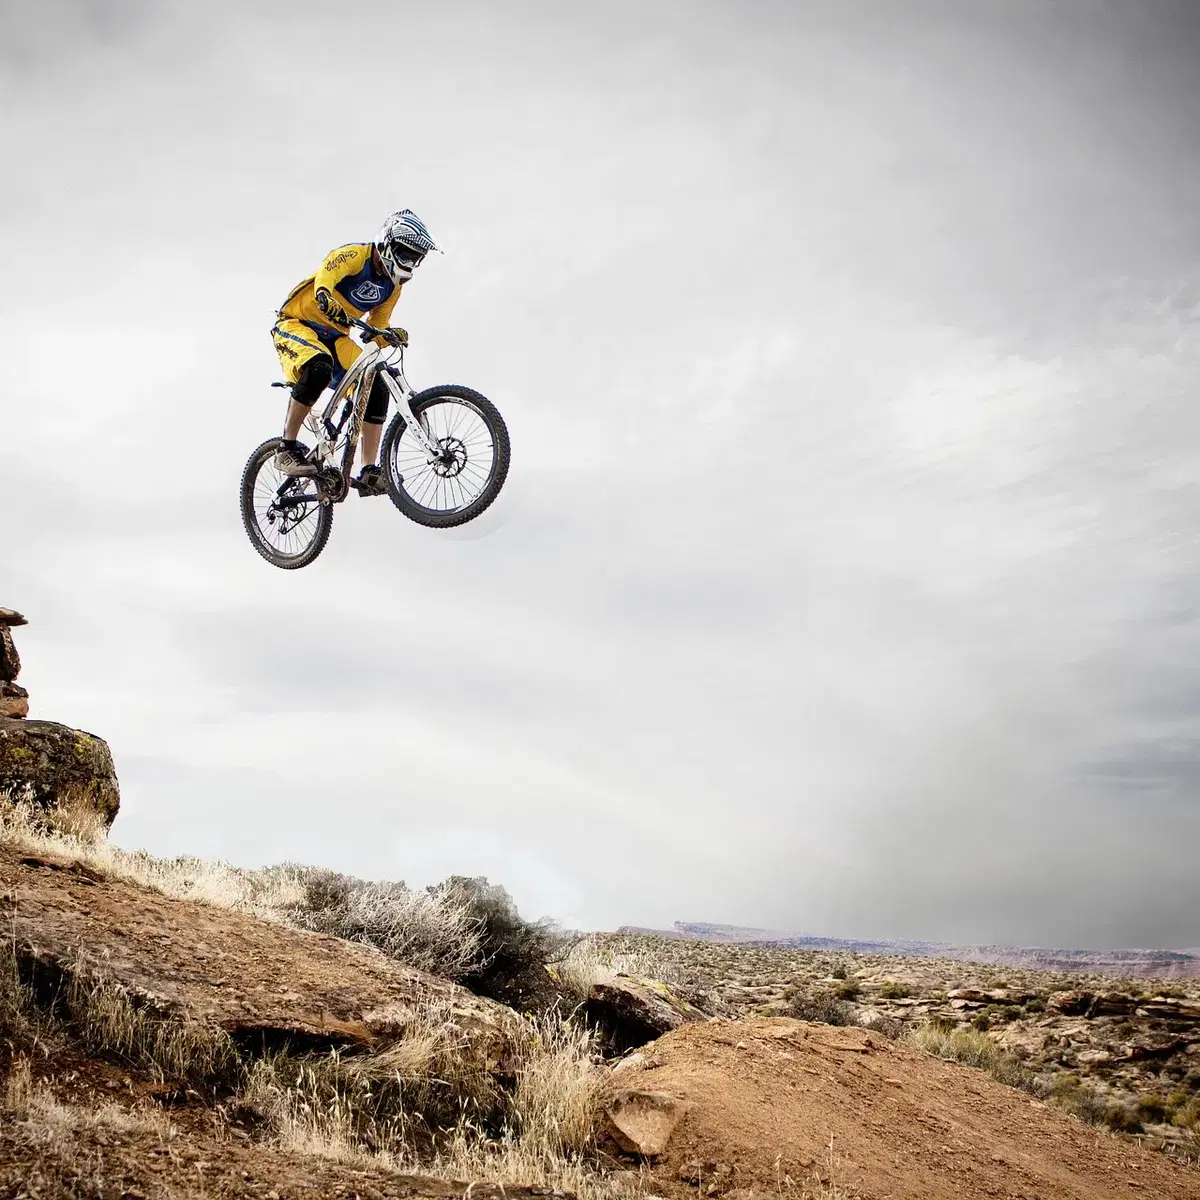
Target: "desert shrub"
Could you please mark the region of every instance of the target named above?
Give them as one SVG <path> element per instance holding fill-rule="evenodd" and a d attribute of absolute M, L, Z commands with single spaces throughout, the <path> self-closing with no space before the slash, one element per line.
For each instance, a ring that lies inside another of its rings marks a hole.
<path fill-rule="evenodd" d="M 1139 1097 L 1137 1103 L 1138 1113 L 1143 1120 L 1152 1124 L 1161 1124 L 1167 1122 L 1171 1114 L 1167 1102 L 1160 1096 L 1154 1093 L 1148 1093 Z"/>
<path fill-rule="evenodd" d="M 823 1023 L 836 1026 L 848 1026 L 856 1023 L 856 1013 L 853 1007 L 840 998 L 838 994 L 824 989 L 817 989 L 810 992 L 799 991 L 790 1000 L 786 1011 L 789 1016 L 801 1020 Z"/>
<path fill-rule="evenodd" d="M 879 993 L 880 997 L 884 999 L 902 999 L 911 996 L 911 990 L 901 982 L 892 980 L 886 980 L 882 986 Z"/>
<path fill-rule="evenodd" d="M 1135 1134 L 1143 1131 L 1143 1126 L 1135 1107 L 1127 1102 L 1109 1102 L 1102 1122 L 1115 1132 Z"/>
<path fill-rule="evenodd" d="M 299 902 L 281 910 L 285 919 L 299 927 L 376 947 L 396 961 L 457 982 L 479 966 L 484 953 L 480 919 L 461 896 L 448 890 L 414 891 L 401 882 L 370 883 L 324 869 L 297 868 L 297 879 L 303 891 Z"/>
<path fill-rule="evenodd" d="M 1026 1003 L 1025 1008 L 1025 1012 L 1029 1014 L 1037 1014 L 1044 1013 L 1047 1008 L 1046 1000 L 1042 997 L 1035 997 Z"/>
<path fill-rule="evenodd" d="M 838 964 L 833 969 L 831 973 L 831 977 L 838 980 L 847 980 L 848 974 L 846 967 L 842 964 Z"/>
<path fill-rule="evenodd" d="M 906 1039 L 911 1045 L 942 1058 L 986 1070 L 999 1081 L 1009 1086 L 1026 1087 L 1031 1079 L 1030 1074 L 1015 1057 L 1007 1053 L 990 1038 L 976 1030 L 949 1028 L 940 1023 L 931 1021 L 913 1028 L 906 1033 Z"/>
<path fill-rule="evenodd" d="M 873 1015 L 870 1019 L 860 1018 L 858 1022 L 864 1027 L 877 1032 L 892 1040 L 897 1040 L 903 1035 L 905 1028 L 905 1022 L 894 1017 L 883 1015 Z"/>
<path fill-rule="evenodd" d="M 861 984 L 856 980 L 852 979 L 848 979 L 835 986 L 834 993 L 840 998 L 844 1000 L 855 1000 L 861 995 Z"/>
<path fill-rule="evenodd" d="M 458 980 L 475 992 L 524 1011 L 538 1011 L 553 1003 L 557 996 L 546 967 L 565 952 L 569 940 L 549 921 L 530 922 L 521 917 L 513 899 L 502 886 L 491 884 L 486 878 L 454 876 L 436 889 L 436 894 L 463 908 L 475 925 L 479 949 L 475 961 Z"/>
<path fill-rule="evenodd" d="M 1047 1081 L 1045 1076 L 1038 1076 L 1029 1090 L 1041 1098 L 1047 1099 L 1068 1113 L 1089 1124 L 1106 1126 L 1116 1132 L 1127 1133 L 1140 1133 L 1144 1129 L 1141 1115 L 1135 1104 L 1106 1095 L 1098 1089 L 1082 1082 L 1076 1072 L 1063 1072 L 1052 1077 Z"/>

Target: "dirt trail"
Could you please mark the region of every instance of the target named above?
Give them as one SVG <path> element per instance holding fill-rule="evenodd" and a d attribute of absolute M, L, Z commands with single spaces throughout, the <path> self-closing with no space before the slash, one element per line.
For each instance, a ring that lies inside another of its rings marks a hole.
<path fill-rule="evenodd" d="M 819 1172 L 862 1200 L 980 1200 L 995 1197 L 1047 1200 L 1104 1200 L 1141 1195 L 1159 1200 L 1200 1200 L 1200 1170 L 1143 1149 L 1133 1141 L 1084 1125 L 975 1069 L 947 1063 L 864 1030 L 761 1017 L 741 1022 L 713 1022 L 682 1027 L 650 1046 L 644 1060 L 615 1073 L 614 1086 L 671 1093 L 691 1105 L 661 1160 L 651 1169 L 656 1192 L 673 1198 L 698 1195 L 696 1186 L 684 1181 L 689 1163 L 702 1163 L 701 1195 L 713 1180 L 721 1191 L 741 1189 L 775 1193 L 782 1175 L 799 1182 Z M 717 1178 L 720 1165 L 732 1169 L 732 1177 Z"/>

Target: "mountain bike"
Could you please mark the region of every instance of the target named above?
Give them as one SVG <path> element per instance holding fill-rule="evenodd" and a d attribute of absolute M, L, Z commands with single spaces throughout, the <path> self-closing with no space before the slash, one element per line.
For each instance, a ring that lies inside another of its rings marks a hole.
<path fill-rule="evenodd" d="M 334 506 L 346 499 L 351 487 L 351 471 L 367 402 L 375 379 L 380 376 L 398 409 L 381 438 L 380 461 L 390 499 L 400 512 L 422 526 L 444 528 L 462 525 L 483 513 L 497 498 L 509 470 L 510 442 L 506 424 L 495 406 L 480 393 L 458 385 L 443 385 L 416 392 L 409 386 L 403 371 L 404 348 L 398 340 L 358 319 L 349 322 L 370 340 L 318 413 L 315 405 L 303 424 L 317 439 L 308 459 L 319 468 L 313 477 L 288 477 L 273 466 L 279 438 L 268 439 L 253 451 L 242 474 L 240 499 L 243 522 L 254 549 L 277 568 L 294 569 L 308 565 L 323 551 L 331 532 Z"/>

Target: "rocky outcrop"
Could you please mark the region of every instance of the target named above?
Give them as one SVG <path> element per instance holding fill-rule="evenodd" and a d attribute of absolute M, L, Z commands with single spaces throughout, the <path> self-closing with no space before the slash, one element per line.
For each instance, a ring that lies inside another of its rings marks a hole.
<path fill-rule="evenodd" d="M 586 1005 L 586 1016 L 589 1023 L 599 1028 L 610 1051 L 620 1054 L 643 1045 L 684 1024 L 705 1019 L 705 1014 L 672 993 L 667 986 L 656 981 L 639 979 L 625 974 L 618 974 L 609 979 L 593 984 Z"/>
<path fill-rule="evenodd" d="M 449 982 L 398 963 L 374 949 L 321 934 L 297 930 L 216 906 L 172 898 L 117 879 L 77 861 L 25 854 L 0 843 L 0 893 L 8 896 L 3 912 L 6 931 L 26 972 L 43 977 L 51 990 L 67 985 L 109 984 L 163 1018 L 197 1022 L 228 1034 L 239 1048 L 252 1052 L 284 1044 L 321 1050 L 339 1046 L 352 1052 L 380 1051 L 433 1028 L 454 1050 L 455 1069 L 504 1078 L 515 1072 L 522 1028 L 516 1012 Z"/>
<path fill-rule="evenodd" d="M 12 627 L 27 624 L 26 618 L 15 610 L 0 607 L 0 717 L 20 719 L 27 717 L 29 711 L 28 692 L 15 682 L 20 672 L 21 662 L 11 632 Z"/>
<path fill-rule="evenodd" d="M 112 757 L 106 742 L 95 735 L 53 722 L 0 717 L 0 795 L 31 803 L 46 811 L 59 810 L 66 813 L 84 815 L 94 812 L 106 828 L 110 827 L 119 810 L 119 788 Z"/>
<path fill-rule="evenodd" d="M 1147 997 L 1123 992 L 1095 993 L 1083 991 L 1062 991 L 1051 994 L 1046 1005 L 1051 1012 L 1065 1016 L 1084 1016 L 1091 1019 L 1103 1017 L 1129 1018 L 1135 1017 L 1168 1023 L 1172 1027 L 1200 1026 L 1200 1003 L 1176 997 L 1163 996 Z"/>
<path fill-rule="evenodd" d="M 29 693 L 15 682 L 22 665 L 10 630 L 28 623 L 22 613 L 0 606 L 0 802 L 6 799 L 35 805 L 44 811 L 70 815 L 68 827 L 78 832 L 98 820 L 107 830 L 119 811 L 119 789 L 112 757 L 106 742 L 95 735 L 53 722 L 28 719 Z"/>

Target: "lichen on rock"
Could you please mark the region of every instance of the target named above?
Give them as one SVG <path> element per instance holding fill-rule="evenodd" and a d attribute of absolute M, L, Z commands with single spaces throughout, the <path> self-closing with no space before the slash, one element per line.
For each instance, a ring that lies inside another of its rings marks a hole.
<path fill-rule="evenodd" d="M 44 811 L 84 809 L 94 811 L 105 827 L 110 827 L 119 809 L 119 787 L 112 757 L 106 742 L 99 737 L 55 722 L 0 717 L 0 796 L 32 804 Z"/>

